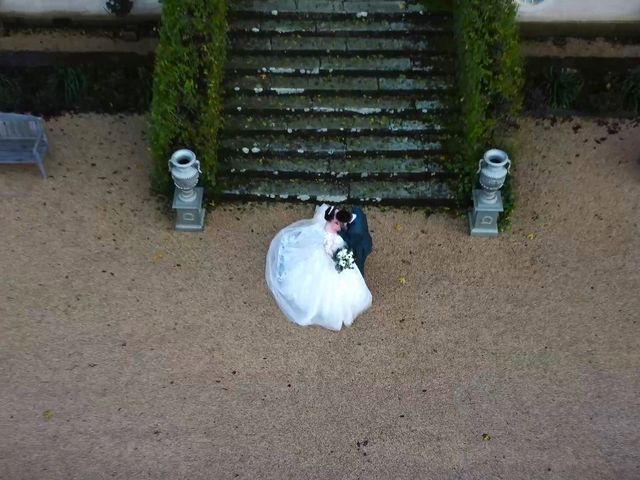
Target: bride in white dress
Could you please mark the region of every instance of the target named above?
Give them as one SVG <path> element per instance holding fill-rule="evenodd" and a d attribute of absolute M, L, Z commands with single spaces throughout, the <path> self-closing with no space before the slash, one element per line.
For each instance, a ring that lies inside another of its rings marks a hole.
<path fill-rule="evenodd" d="M 266 281 L 279 307 L 290 321 L 299 325 L 316 325 L 335 331 L 340 330 L 343 325 L 350 326 L 355 318 L 372 304 L 372 296 L 358 267 L 337 271 L 333 257 L 335 251 L 347 245 L 337 233 L 340 229 L 340 222 L 335 218 L 336 208 L 324 204 L 317 208 L 312 219 L 301 220 L 282 229 L 271 242 L 266 261 Z M 325 214 L 329 215 L 329 220 L 325 220 Z"/>

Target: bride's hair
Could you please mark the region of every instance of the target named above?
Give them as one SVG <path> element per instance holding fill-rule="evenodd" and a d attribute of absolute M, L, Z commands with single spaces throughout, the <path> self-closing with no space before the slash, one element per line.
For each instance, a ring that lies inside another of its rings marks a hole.
<path fill-rule="evenodd" d="M 329 222 L 334 219 L 337 209 L 335 206 L 329 206 L 325 211 L 324 215 L 324 219 L 328 222 Z"/>
<path fill-rule="evenodd" d="M 351 220 L 352 216 L 350 212 L 344 208 L 340 208 L 333 206 L 326 208 L 325 212 L 324 217 L 327 222 L 329 222 L 335 218 L 342 223 L 347 223 Z"/>

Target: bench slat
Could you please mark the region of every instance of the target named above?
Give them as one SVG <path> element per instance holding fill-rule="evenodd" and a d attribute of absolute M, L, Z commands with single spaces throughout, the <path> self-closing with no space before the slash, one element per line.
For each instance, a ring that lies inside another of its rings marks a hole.
<path fill-rule="evenodd" d="M 22 142 L 34 144 L 37 138 L 38 137 L 17 137 L 19 136 L 11 137 L 4 137 L 0 136 L 0 141 L 4 143 L 14 142 L 18 142 L 22 141 Z"/>
<path fill-rule="evenodd" d="M 3 155 L 7 153 L 20 153 L 29 154 L 33 155 L 34 151 L 34 144 L 17 144 L 11 145 L 3 144 L 0 140 L 0 152 Z M 39 148 L 35 151 L 40 152 L 44 149 Z M 0 155 L 0 163 L 2 163 L 2 158 Z"/>
<path fill-rule="evenodd" d="M 18 137 L 35 138 L 39 135 L 40 130 L 35 122 L 21 122 L 13 123 L 6 121 L 0 121 L 0 138 L 14 138 Z"/>
<path fill-rule="evenodd" d="M 4 157 L 3 158 L 2 164 L 9 163 L 35 163 L 35 164 L 39 163 L 35 158 L 32 154 L 32 156 L 18 155 L 8 155 Z"/>

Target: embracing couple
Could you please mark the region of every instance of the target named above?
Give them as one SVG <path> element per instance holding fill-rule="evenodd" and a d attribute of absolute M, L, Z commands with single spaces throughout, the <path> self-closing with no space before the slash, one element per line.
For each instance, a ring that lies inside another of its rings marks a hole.
<path fill-rule="evenodd" d="M 316 208 L 313 218 L 298 221 L 282 229 L 271 242 L 266 261 L 266 281 L 279 307 L 290 321 L 299 325 L 316 325 L 333 330 L 340 330 L 343 325 L 350 326 L 355 318 L 372 305 L 372 296 L 363 278 L 365 259 L 372 251 L 372 242 L 364 212 L 358 208 L 350 210 L 324 204 Z"/>

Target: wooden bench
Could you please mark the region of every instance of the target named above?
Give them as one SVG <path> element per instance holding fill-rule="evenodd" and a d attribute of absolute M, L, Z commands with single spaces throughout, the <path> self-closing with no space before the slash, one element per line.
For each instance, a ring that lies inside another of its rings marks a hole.
<path fill-rule="evenodd" d="M 0 113 L 0 164 L 36 163 L 42 175 L 46 179 L 46 173 L 43 162 L 43 158 L 48 149 L 48 142 L 45 129 L 44 120 L 39 117 L 29 115 L 10 113 Z"/>

